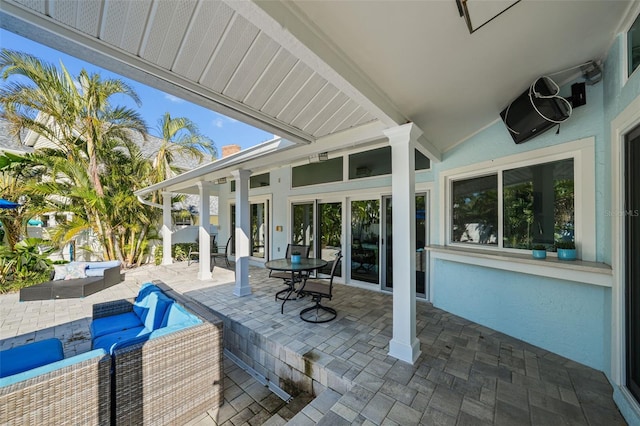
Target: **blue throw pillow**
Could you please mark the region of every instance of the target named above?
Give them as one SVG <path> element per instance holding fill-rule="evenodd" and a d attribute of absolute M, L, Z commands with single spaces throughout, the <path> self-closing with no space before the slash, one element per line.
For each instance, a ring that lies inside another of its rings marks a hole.
<path fill-rule="evenodd" d="M 154 330 L 161 327 L 162 320 L 167 308 L 174 302 L 161 292 L 150 292 L 142 301 L 134 303 L 134 311 L 144 325 L 149 330 Z"/>

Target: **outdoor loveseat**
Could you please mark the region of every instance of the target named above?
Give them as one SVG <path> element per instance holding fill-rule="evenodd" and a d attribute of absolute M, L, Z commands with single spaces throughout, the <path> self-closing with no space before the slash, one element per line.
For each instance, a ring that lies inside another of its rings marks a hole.
<path fill-rule="evenodd" d="M 121 282 L 120 261 L 105 261 L 103 262 L 73 262 L 63 265 L 55 265 L 56 269 L 52 275 L 51 280 L 43 283 L 20 289 L 19 301 L 28 301 L 57 299 L 78 298 L 85 297 L 112 286 Z"/>
<path fill-rule="evenodd" d="M 110 424 L 111 394 L 110 375 L 111 359 L 102 348 L 64 359 L 61 341 L 54 338 L 39 341 L 0 352 L 0 424 L 17 425 L 23 424 L 46 425 L 73 425 L 82 424 L 105 425 Z"/>
<path fill-rule="evenodd" d="M 164 284 L 157 282 L 144 284 L 135 300 L 121 300 L 94 305 L 91 329 L 93 349 L 104 349 L 112 356 L 114 413 L 115 424 L 182 424 L 209 410 L 220 406 L 223 402 L 222 335 L 222 321 L 203 305 L 174 291 Z"/>

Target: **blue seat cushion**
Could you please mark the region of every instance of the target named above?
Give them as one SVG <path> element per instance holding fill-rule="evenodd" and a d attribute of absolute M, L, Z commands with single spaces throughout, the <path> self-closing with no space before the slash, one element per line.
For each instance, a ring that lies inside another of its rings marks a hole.
<path fill-rule="evenodd" d="M 145 327 L 152 331 L 160 328 L 167 308 L 173 303 L 173 300 L 164 295 L 162 292 L 151 292 L 141 302 L 135 302 L 133 307 L 134 313 L 138 316 Z"/>
<path fill-rule="evenodd" d="M 138 337 L 146 335 L 151 333 L 151 331 L 142 326 L 137 327 L 117 332 L 101 336 L 93 340 L 93 349 L 103 349 L 111 354 L 112 352 L 112 346 Z"/>
<path fill-rule="evenodd" d="M 140 318 L 133 312 L 128 312 L 126 313 L 100 318 L 93 320 L 90 327 L 92 341 L 101 336 L 137 327 L 144 326 Z"/>
<path fill-rule="evenodd" d="M 201 322 L 196 316 L 192 314 L 187 311 L 181 306 L 174 302 L 166 311 L 164 317 L 162 321 L 161 327 L 170 327 L 176 325 L 182 325 L 197 324 Z"/>
<path fill-rule="evenodd" d="M 34 378 L 44 374 L 53 372 L 59 369 L 94 358 L 103 358 L 107 353 L 101 349 L 84 353 L 57 361 L 19 373 L 9 376 L 0 378 L 0 388 L 14 384 L 25 380 Z"/>
<path fill-rule="evenodd" d="M 6 377 L 26 371 L 54 362 L 64 359 L 62 343 L 57 338 L 53 338 L 27 344 L 0 352 L 0 377 Z"/>

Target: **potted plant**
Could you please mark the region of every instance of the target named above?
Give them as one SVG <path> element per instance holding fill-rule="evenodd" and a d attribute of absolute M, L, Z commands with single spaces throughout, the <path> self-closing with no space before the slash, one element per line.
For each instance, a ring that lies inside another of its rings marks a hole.
<path fill-rule="evenodd" d="M 575 243 L 572 241 L 559 241 L 555 243 L 556 251 L 557 249 L 558 260 L 566 260 L 570 261 L 572 260 L 576 260 L 576 252 Z"/>
<path fill-rule="evenodd" d="M 547 251 L 546 250 L 546 246 L 541 244 L 537 244 L 532 247 L 532 252 L 533 258 L 538 259 L 545 259 Z"/>
<path fill-rule="evenodd" d="M 300 263 L 301 261 L 301 253 L 299 252 L 295 252 L 294 250 L 291 255 L 291 262 L 294 263 Z"/>

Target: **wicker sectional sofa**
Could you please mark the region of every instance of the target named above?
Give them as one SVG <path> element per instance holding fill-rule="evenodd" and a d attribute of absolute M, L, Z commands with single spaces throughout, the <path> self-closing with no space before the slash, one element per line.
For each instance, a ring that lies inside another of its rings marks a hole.
<path fill-rule="evenodd" d="M 15 425 L 76 425 L 80 424 L 109 425 L 111 420 L 111 379 L 110 375 L 111 357 L 103 350 L 96 350 L 64 359 L 62 352 L 62 343 L 57 339 L 48 339 L 1 352 L 0 356 L 3 366 L 0 381 L 0 424 Z"/>
<path fill-rule="evenodd" d="M 20 289 L 19 298 L 20 301 L 31 301 L 56 299 L 79 298 L 85 297 L 110 287 L 121 282 L 123 279 L 120 268 L 120 262 L 86 262 L 86 277 L 73 279 L 67 279 L 53 280 L 32 286 Z"/>
<path fill-rule="evenodd" d="M 122 300 L 94 305 L 93 317 L 94 323 L 103 322 L 99 326 L 92 325 L 93 346 L 107 349 L 112 358 L 113 366 L 114 424 L 183 424 L 211 409 L 219 407 L 223 403 L 222 336 L 222 321 L 205 306 L 174 291 L 161 282 L 156 281 L 142 286 L 141 290 L 135 300 Z M 129 327 L 141 312 L 141 323 L 130 328 L 97 336 L 115 323 Z M 143 299 L 154 291 L 162 299 L 169 298 L 171 303 L 145 303 Z M 150 312 L 156 309 L 165 309 L 163 314 Z M 108 335 L 121 332 L 122 338 Z M 185 311 L 192 318 L 184 318 Z"/>

